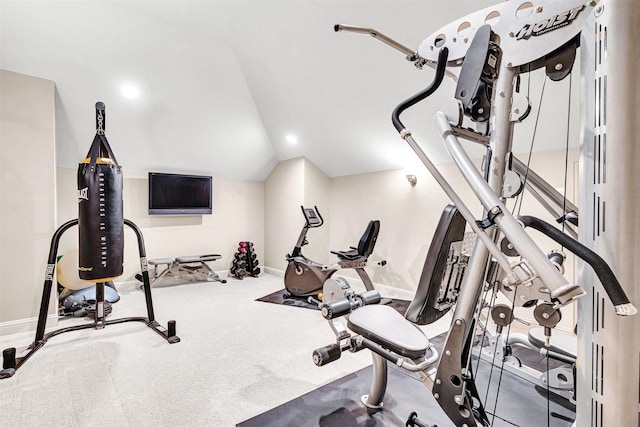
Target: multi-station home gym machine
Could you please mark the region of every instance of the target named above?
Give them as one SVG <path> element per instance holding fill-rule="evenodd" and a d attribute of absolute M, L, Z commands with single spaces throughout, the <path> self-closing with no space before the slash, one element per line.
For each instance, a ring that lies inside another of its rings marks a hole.
<path fill-rule="evenodd" d="M 405 54 L 419 69 L 427 65 L 437 70 L 433 81 L 427 88 L 398 105 L 392 115 L 392 123 L 455 205 L 446 209 L 434 234 L 423 274 L 434 280 L 420 280 L 416 296 L 405 316 L 375 302 L 379 297 L 368 292 L 359 296 L 346 289 L 343 297 L 323 300 L 322 313 L 336 334 L 336 343 L 314 351 L 314 362 L 320 366 L 338 359 L 343 351 L 372 350 L 374 377 L 369 395 L 362 397 L 366 407 L 381 410 L 387 379 L 387 361 L 419 375 L 449 418 L 458 426 L 493 425 L 491 408 L 486 408 L 475 386 L 471 347 L 488 312 L 502 334 L 514 320 L 513 309 L 519 306 L 533 308 L 533 316 L 543 329 L 543 355 L 552 356 L 550 335 L 560 320 L 562 308 L 578 301 L 577 395 L 576 426 L 640 426 L 640 322 L 636 307 L 640 302 L 640 289 L 636 283 L 640 275 L 640 203 L 635 194 L 640 185 L 640 152 L 635 145 L 635 124 L 640 122 L 640 90 L 636 76 L 640 45 L 633 39 L 640 16 L 640 2 L 623 0 L 510 0 L 460 18 L 430 35 L 414 51 L 371 28 L 336 25 L 335 30 L 368 34 Z M 570 76 L 580 47 L 582 104 L 579 212 L 547 184 L 511 155 L 515 126 L 527 117 L 532 106 L 528 95 L 519 90 L 521 76 L 541 68 L 549 81 L 558 81 Z M 445 76 L 457 82 L 454 97 L 433 117 L 447 151 L 479 202 L 483 214 L 473 213 L 468 202 L 461 199 L 399 119 L 402 112 L 436 92 Z M 441 297 L 449 284 L 444 268 L 429 267 L 429 257 L 436 257 L 435 263 L 451 261 L 451 244 L 464 238 L 454 225 L 462 217 L 475 236 L 455 299 L 447 305 Z M 505 205 L 524 188 L 533 189 L 537 198 L 560 225 L 555 226 L 538 218 L 516 214 Z M 545 255 L 527 232 L 533 228 L 579 258 L 578 283 L 569 283 L 562 274 L 563 257 L 558 250 Z M 415 324 L 426 324 L 437 310 L 453 310 L 452 323 L 440 354 Z M 481 144 L 487 149 L 481 171 L 475 168 L 459 139 Z M 507 295 L 511 305 L 492 303 L 497 293 Z M 336 320 L 349 313 L 347 324 L 336 328 Z M 408 423 L 419 426 L 413 413 Z M 559 201 L 554 209 L 546 199 Z"/>
<path fill-rule="evenodd" d="M 34 341 L 19 351 L 14 347 L 3 349 L 3 368 L 0 372 L 0 379 L 9 378 L 37 351 L 45 345 L 50 338 L 63 333 L 91 328 L 102 329 L 108 325 L 134 321 L 143 323 L 170 343 L 176 343 L 181 340 L 176 334 L 176 321 L 170 320 L 166 329 L 155 320 L 144 240 L 140 229 L 131 221 L 123 218 L 122 184 L 123 180 L 122 171 L 115 158 L 105 135 L 106 112 L 104 103 L 98 102 L 96 106 L 96 134 L 86 159 L 80 163 L 78 170 L 78 194 L 79 214 L 78 219 L 70 220 L 58 228 L 52 237 L 45 274 L 45 279 Z M 95 283 L 96 290 L 94 322 L 61 328 L 45 333 L 47 315 L 52 289 L 56 282 L 55 278 L 58 244 L 63 234 L 74 226 L 78 226 L 79 244 L 80 249 L 78 271 L 80 279 Z M 143 287 L 147 311 L 147 317 L 131 317 L 107 319 L 104 302 L 104 283 L 123 274 L 124 230 L 125 225 L 134 231 L 137 238 Z"/>

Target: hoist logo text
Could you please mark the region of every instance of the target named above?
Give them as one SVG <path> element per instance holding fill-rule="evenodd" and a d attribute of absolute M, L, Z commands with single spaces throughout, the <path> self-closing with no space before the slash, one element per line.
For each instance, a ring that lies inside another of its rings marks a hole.
<path fill-rule="evenodd" d="M 570 24 L 575 20 L 579 13 L 584 9 L 584 4 L 567 11 L 559 14 L 548 19 L 545 19 L 535 24 L 527 24 L 520 29 L 515 35 L 516 40 L 528 39 L 532 36 L 538 36 Z"/>

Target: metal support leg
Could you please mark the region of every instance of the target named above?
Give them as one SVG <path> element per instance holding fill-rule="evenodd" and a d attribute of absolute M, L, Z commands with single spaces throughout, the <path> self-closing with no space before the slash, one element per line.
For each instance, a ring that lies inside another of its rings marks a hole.
<path fill-rule="evenodd" d="M 104 290 L 104 282 L 99 282 L 95 284 L 96 288 L 96 292 L 95 315 L 95 329 L 103 329 L 105 325 L 105 313 Z"/>
<path fill-rule="evenodd" d="M 53 283 L 56 264 L 56 259 L 59 241 L 63 233 L 73 226 L 78 224 L 78 219 L 68 221 L 57 229 L 52 238 L 46 270 L 35 340 L 19 353 L 12 347 L 3 350 L 3 368 L 0 372 L 0 379 L 8 378 L 14 375 L 16 371 L 23 364 L 52 337 L 67 332 L 91 328 L 102 329 L 107 325 L 134 321 L 143 322 L 151 329 L 160 335 L 170 343 L 177 343 L 181 339 L 176 335 L 176 326 L 174 320 L 168 321 L 168 328 L 165 328 L 155 321 L 146 254 L 142 233 L 136 225 L 125 218 L 124 223 L 136 232 L 140 256 L 141 274 L 144 290 L 148 317 L 130 317 L 106 320 L 104 313 L 104 283 L 96 283 L 96 304 L 95 321 L 91 324 L 85 324 L 57 329 L 45 334 L 47 314 Z"/>
<path fill-rule="evenodd" d="M 364 395 L 361 399 L 363 403 L 367 408 L 376 410 L 382 408 L 383 404 L 383 399 L 386 391 L 387 381 L 387 361 L 382 357 L 372 351 L 373 367 L 373 377 L 369 395 Z"/>

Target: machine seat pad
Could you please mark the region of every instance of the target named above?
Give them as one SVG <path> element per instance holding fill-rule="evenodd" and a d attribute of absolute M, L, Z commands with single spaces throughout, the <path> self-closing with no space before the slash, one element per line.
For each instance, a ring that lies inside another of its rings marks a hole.
<path fill-rule="evenodd" d="M 387 305 L 366 305 L 355 310 L 349 315 L 348 326 L 352 331 L 380 345 L 385 348 L 405 357 L 416 359 L 424 356 L 430 344 L 429 340 L 419 328 L 407 320 L 395 309 Z"/>
<path fill-rule="evenodd" d="M 194 256 L 190 256 L 176 257 L 176 262 L 181 263 L 193 263 L 200 262 L 213 261 L 217 260 L 221 258 L 221 255 L 217 254 L 207 254 L 209 255 Z"/>
<path fill-rule="evenodd" d="M 551 347 L 549 349 L 558 353 L 575 358 L 577 357 L 577 339 L 575 335 L 554 330 L 550 340 Z M 544 328 L 540 327 L 530 328 L 528 335 L 529 342 L 537 348 L 543 348 L 546 342 L 546 338 L 544 332 Z"/>
<path fill-rule="evenodd" d="M 173 263 L 174 261 L 174 259 L 170 258 L 155 258 L 157 259 L 152 259 L 148 260 L 148 264 L 153 265 L 161 265 L 165 264 L 169 265 Z"/>

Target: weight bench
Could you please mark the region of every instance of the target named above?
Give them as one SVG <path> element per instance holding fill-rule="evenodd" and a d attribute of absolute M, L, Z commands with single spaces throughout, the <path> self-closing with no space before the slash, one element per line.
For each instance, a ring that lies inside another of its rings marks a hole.
<path fill-rule="evenodd" d="M 204 281 L 214 281 L 226 283 L 226 280 L 222 279 L 206 262 L 217 260 L 223 258 L 218 253 L 198 256 L 185 256 L 173 258 L 160 258 L 148 260 L 148 264 L 153 266 L 153 273 L 151 276 L 151 284 L 164 277 L 170 275 L 175 276 L 179 276 L 183 273 L 195 276 Z M 159 271 L 161 266 L 165 266 L 163 270 Z"/>

